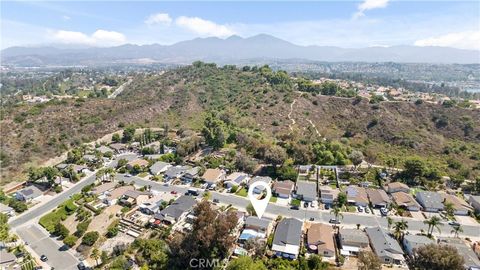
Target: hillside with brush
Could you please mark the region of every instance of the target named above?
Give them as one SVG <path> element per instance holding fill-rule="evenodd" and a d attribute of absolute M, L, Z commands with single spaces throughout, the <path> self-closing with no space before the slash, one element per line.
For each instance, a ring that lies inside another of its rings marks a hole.
<path fill-rule="evenodd" d="M 247 67 L 240 69 L 233 66 L 218 67 L 213 64 L 196 62 L 192 65 L 168 71 L 162 74 L 137 75 L 125 91 L 115 99 L 89 99 L 53 100 L 47 103 L 32 105 L 21 105 L 2 108 L 1 133 L 2 140 L 1 165 L 2 184 L 22 178 L 26 169 L 58 155 L 79 144 L 90 141 L 129 125 L 140 127 L 160 127 L 167 123 L 172 128 L 202 130 L 206 116 L 213 112 L 226 124 L 235 127 L 236 133 L 255 133 L 255 137 L 261 137 L 285 148 L 296 163 L 319 162 L 311 157 L 315 151 L 311 145 L 317 141 L 334 141 L 362 151 L 368 161 L 381 165 L 394 161 L 395 165 L 401 167 L 402 160 L 410 156 L 420 156 L 437 166 L 443 173 L 470 178 L 480 174 L 480 112 L 453 106 L 449 107 L 435 104 L 398 102 L 383 102 L 372 104 L 365 99 L 312 92 L 300 92 L 297 81 L 284 72 L 275 72 L 267 67 Z M 454 161 L 461 163 L 461 167 L 450 165 Z"/>

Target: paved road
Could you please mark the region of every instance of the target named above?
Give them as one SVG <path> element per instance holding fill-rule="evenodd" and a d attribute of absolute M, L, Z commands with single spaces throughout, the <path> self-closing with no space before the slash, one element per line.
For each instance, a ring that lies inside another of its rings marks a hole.
<path fill-rule="evenodd" d="M 9 222 L 10 227 L 14 229 L 18 227 L 27 223 L 35 222 L 42 216 L 48 212 L 56 208 L 60 204 L 69 198 L 73 194 L 81 192 L 82 188 L 94 182 L 96 178 L 95 174 L 93 174 L 82 180 L 71 188 L 57 195 L 49 201 L 40 206 L 33 209 L 27 211 L 22 214 L 10 219 Z"/>
<path fill-rule="evenodd" d="M 278 214 L 285 217 L 294 217 L 303 220 L 308 220 L 313 217 L 315 221 L 327 223 L 333 216 L 328 210 L 308 209 L 293 210 L 286 206 L 269 203 L 264 215 L 275 218 Z M 342 222 L 342 226 L 349 227 L 355 227 L 359 224 L 363 227 L 367 227 L 380 226 L 384 228 L 388 228 L 388 223 L 386 217 L 363 213 L 342 213 L 343 217 Z M 135 177 L 126 177 L 122 175 L 116 175 L 117 179 L 127 182 L 134 181 L 136 185 L 151 185 L 153 190 L 169 192 L 174 190 L 180 193 L 185 193 L 189 187 L 176 186 L 172 185 L 166 186 L 162 183 L 155 182 Z M 225 193 L 211 192 L 213 199 L 218 199 L 220 203 L 229 204 L 237 208 L 245 209 L 249 202 L 247 198 Z M 408 223 L 408 231 L 412 233 L 417 233 L 423 230 L 425 231 L 429 228 L 422 221 L 411 218 L 404 218 Z M 459 236 L 480 238 L 480 225 L 472 225 L 462 224 L 463 233 Z M 452 236 L 451 232 L 453 228 L 447 224 L 443 224 L 440 228 L 441 232 L 440 236 Z M 401 217 L 392 216 L 393 221 L 398 221 L 402 219 Z M 438 231 L 434 231 L 434 235 L 438 235 Z"/>
<path fill-rule="evenodd" d="M 34 225 L 29 225 L 19 228 L 16 230 L 21 239 L 28 243 L 29 247 L 33 249 L 37 254 L 42 255 L 46 255 L 48 259 L 47 264 L 52 267 L 56 269 L 68 270 L 72 270 L 77 269 L 76 265 L 78 264 L 77 258 L 68 251 L 63 250 L 60 248 L 64 245 L 50 237 L 46 231 L 37 224 L 32 224 Z"/>

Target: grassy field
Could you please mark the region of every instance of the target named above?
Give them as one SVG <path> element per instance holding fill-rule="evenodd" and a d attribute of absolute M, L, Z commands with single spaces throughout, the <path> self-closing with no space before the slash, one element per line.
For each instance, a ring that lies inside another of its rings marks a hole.
<path fill-rule="evenodd" d="M 271 197 L 269 202 L 275 203 L 277 201 L 277 197 L 275 196 L 273 196 Z"/>

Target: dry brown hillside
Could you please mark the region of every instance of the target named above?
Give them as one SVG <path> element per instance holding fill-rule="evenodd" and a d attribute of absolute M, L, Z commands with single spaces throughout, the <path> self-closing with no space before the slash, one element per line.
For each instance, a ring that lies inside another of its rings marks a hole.
<path fill-rule="evenodd" d="M 441 154 L 448 147 L 459 148 L 463 145 L 468 148 L 441 159 L 455 158 L 473 167 L 479 161 L 469 157 L 480 152 L 480 111 L 469 110 L 455 107 L 449 108 L 433 104 L 415 104 L 403 102 L 383 102 L 379 104 L 370 104 L 365 100 L 359 101 L 353 98 L 314 95 L 295 91 L 294 86 L 287 84 L 276 85 L 270 81 L 260 71 L 243 71 L 229 67 L 219 69 L 213 65 L 197 65 L 170 71 L 162 75 L 138 76 L 125 92 L 115 100 L 99 99 L 56 101 L 41 105 L 22 105 L 5 109 L 1 123 L 2 151 L 2 184 L 17 179 L 28 166 L 36 165 L 67 150 L 74 145 L 93 140 L 128 124 L 153 127 L 168 122 L 173 126 L 201 129 L 205 110 L 228 111 L 236 115 L 240 125 L 260 130 L 272 136 L 290 133 L 291 129 L 301 136 L 318 136 L 316 129 L 320 135 L 335 140 L 347 135 L 354 146 L 361 149 L 380 163 L 389 155 L 418 155 L 434 157 Z"/>

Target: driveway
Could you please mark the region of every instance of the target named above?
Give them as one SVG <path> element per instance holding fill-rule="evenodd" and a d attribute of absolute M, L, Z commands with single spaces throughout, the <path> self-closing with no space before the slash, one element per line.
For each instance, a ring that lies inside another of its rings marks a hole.
<path fill-rule="evenodd" d="M 479 225 L 477 221 L 471 217 L 469 216 L 464 216 L 456 215 L 455 218 L 460 224 L 465 225 Z"/>
<path fill-rule="evenodd" d="M 48 259 L 47 264 L 52 267 L 56 269 L 68 270 L 72 270 L 77 269 L 78 260 L 73 256 L 71 252 L 67 250 L 68 251 L 61 250 L 62 243 L 51 238 L 50 238 L 48 233 L 44 229 L 39 227 L 40 226 L 35 224 L 23 227 L 17 228 L 16 232 L 28 245 L 31 248 L 40 256 L 42 255 L 46 255 Z"/>
<path fill-rule="evenodd" d="M 411 214 L 412 218 L 413 218 L 417 220 L 421 220 L 421 221 L 425 220 L 425 218 L 422 212 L 420 211 L 410 211 L 409 213 Z"/>

